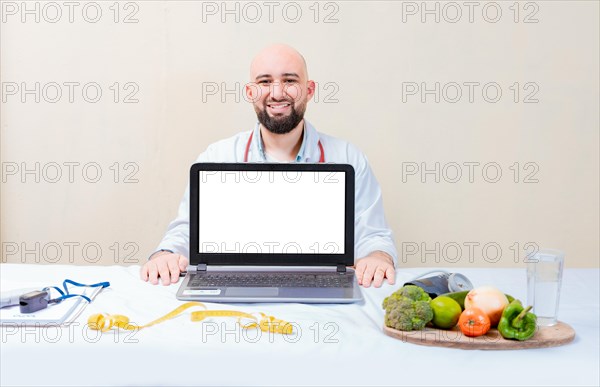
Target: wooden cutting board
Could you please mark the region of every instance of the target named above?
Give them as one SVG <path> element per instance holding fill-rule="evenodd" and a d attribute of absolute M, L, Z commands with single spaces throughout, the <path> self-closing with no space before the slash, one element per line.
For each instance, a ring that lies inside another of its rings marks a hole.
<path fill-rule="evenodd" d="M 564 345 L 570 343 L 575 338 L 575 332 L 573 328 L 567 324 L 559 321 L 556 325 L 549 327 L 539 327 L 533 337 L 525 341 L 509 340 L 504 339 L 500 334 L 497 329 L 492 329 L 485 335 L 477 337 L 468 337 L 463 334 L 457 326 L 450 330 L 444 330 L 433 328 L 426 328 L 420 331 L 401 331 L 384 326 L 384 333 L 391 337 L 399 339 L 405 342 L 428 346 L 433 346 L 457 348 L 470 350 L 474 349 L 489 350 L 510 350 L 536 348 L 544 348 Z"/>

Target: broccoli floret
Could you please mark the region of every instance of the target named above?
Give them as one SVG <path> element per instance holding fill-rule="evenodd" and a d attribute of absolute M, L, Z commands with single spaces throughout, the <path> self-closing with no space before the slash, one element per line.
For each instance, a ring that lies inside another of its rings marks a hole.
<path fill-rule="evenodd" d="M 429 304 L 431 300 L 430 296 L 420 287 L 412 285 L 406 285 L 383 300 L 383 307 L 386 311 L 385 318 L 385 325 L 392 328 L 405 331 L 420 330 L 424 328 L 427 323 L 433 319 L 433 312 Z"/>

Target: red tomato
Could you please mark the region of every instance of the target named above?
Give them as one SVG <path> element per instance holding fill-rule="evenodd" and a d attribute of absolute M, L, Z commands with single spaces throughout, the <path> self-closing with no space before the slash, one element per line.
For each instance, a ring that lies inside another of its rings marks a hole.
<path fill-rule="evenodd" d="M 458 324 L 463 334 L 470 337 L 475 337 L 480 336 L 486 334 L 489 330 L 491 326 L 489 318 L 485 312 L 478 308 L 473 307 L 464 310 L 461 314 Z"/>

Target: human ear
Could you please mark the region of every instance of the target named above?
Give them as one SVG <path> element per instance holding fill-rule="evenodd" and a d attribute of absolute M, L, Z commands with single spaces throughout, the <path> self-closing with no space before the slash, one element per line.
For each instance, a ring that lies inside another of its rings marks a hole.
<path fill-rule="evenodd" d="M 310 80 L 308 81 L 307 82 L 307 99 L 312 99 L 315 93 L 316 85 L 314 81 Z"/>
<path fill-rule="evenodd" d="M 260 87 L 254 82 L 250 82 L 245 85 L 246 100 L 249 102 L 253 103 L 259 100 L 261 91 Z"/>

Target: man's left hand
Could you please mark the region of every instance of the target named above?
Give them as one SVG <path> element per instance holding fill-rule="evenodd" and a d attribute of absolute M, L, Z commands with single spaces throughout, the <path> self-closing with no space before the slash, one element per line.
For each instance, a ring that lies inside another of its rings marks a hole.
<path fill-rule="evenodd" d="M 384 278 L 388 279 L 389 284 L 393 285 L 395 282 L 395 270 L 392 257 L 381 251 L 375 251 L 365 257 L 358 259 L 355 265 L 356 274 L 359 285 L 366 287 L 370 287 L 371 283 L 377 288 L 382 285 Z"/>

